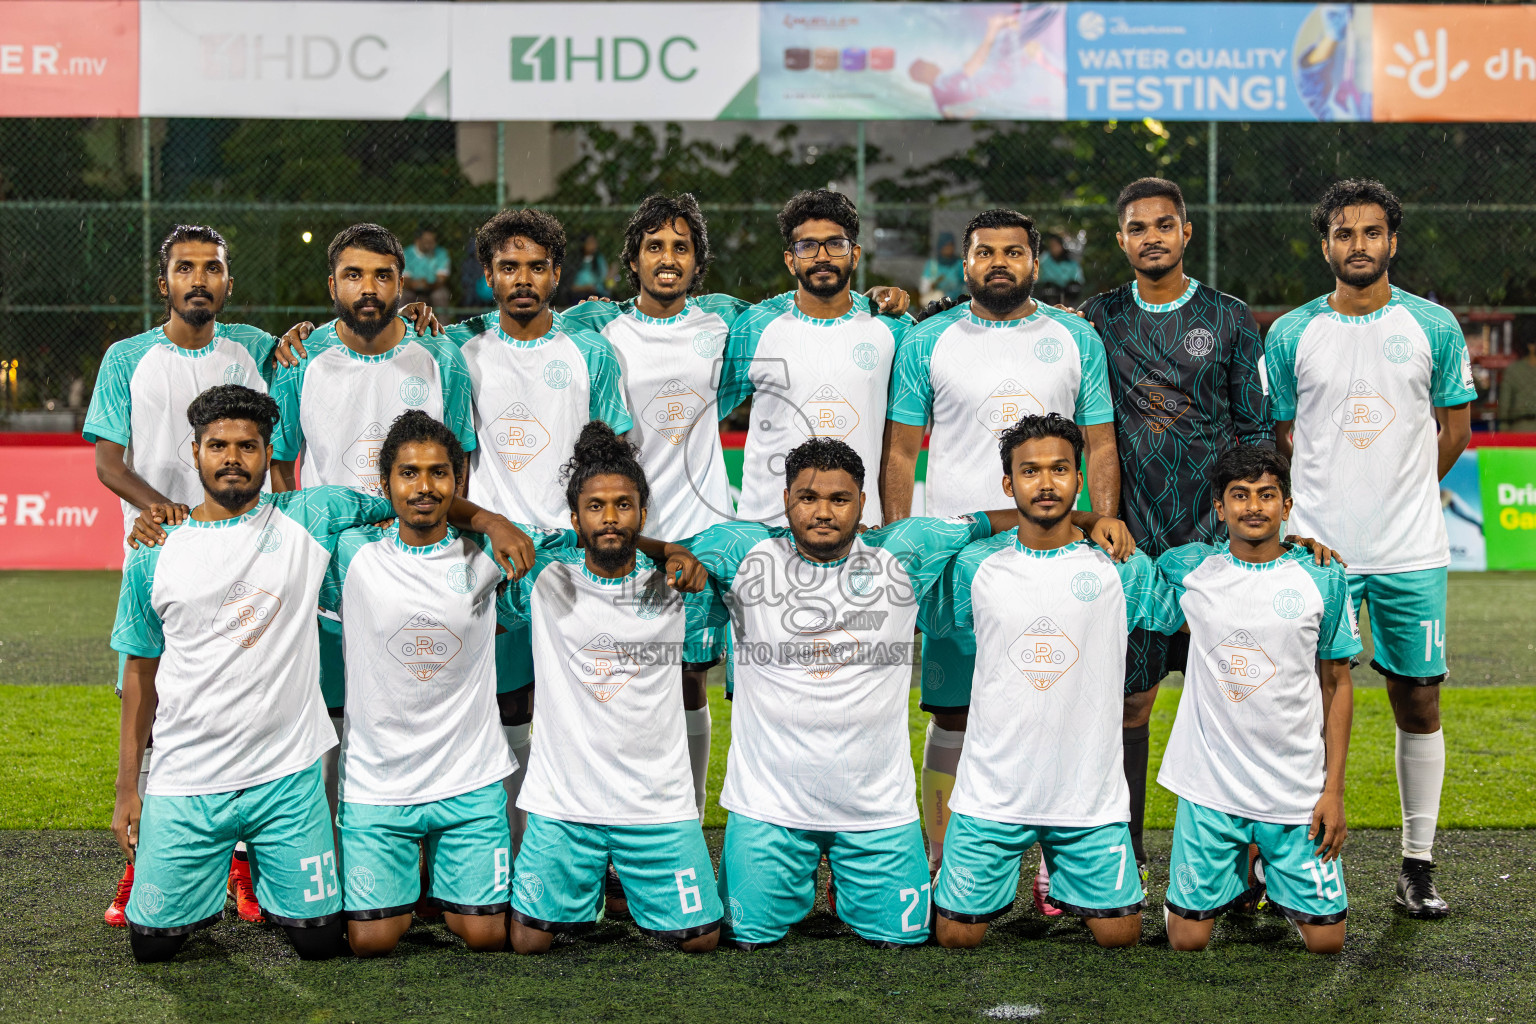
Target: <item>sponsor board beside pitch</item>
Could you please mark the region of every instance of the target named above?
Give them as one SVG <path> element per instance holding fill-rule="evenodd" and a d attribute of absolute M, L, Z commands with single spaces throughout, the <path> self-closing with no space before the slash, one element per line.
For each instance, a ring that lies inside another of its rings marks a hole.
<path fill-rule="evenodd" d="M 1492 569 L 1536 569 L 1536 449 L 1491 447 L 1478 450 L 1479 472 L 1481 486 L 1483 529 L 1487 552 L 1487 566 Z"/>
<path fill-rule="evenodd" d="M 139 115 L 139 13 L 137 0 L 82 0 L 65 4 L 54 0 L 6 0 L 0 4 L 0 117 L 62 117 L 85 116 L 130 117 Z"/>
<path fill-rule="evenodd" d="M 448 117 L 448 3 L 423 3 L 271 2 L 267 0 L 143 0 L 140 6 L 141 111 L 144 116 L 202 116 L 292 118 L 404 119 Z"/>
<path fill-rule="evenodd" d="M 118 499 L 96 480 L 94 449 L 86 444 L 38 447 L 0 444 L 0 569 L 120 569 L 123 557 L 123 519 Z"/>
<path fill-rule="evenodd" d="M 637 3 L 559 4 L 451 3 L 452 66 L 451 107 L 455 119 L 647 119 L 668 118 L 710 120 L 726 116 L 755 117 L 759 12 L 757 3 L 666 5 Z"/>
<path fill-rule="evenodd" d="M 1374 84 L 1380 121 L 1529 121 L 1536 117 L 1536 7 L 1527 4 L 1492 7 L 1469 5 L 1376 5 L 1374 40 Z"/>

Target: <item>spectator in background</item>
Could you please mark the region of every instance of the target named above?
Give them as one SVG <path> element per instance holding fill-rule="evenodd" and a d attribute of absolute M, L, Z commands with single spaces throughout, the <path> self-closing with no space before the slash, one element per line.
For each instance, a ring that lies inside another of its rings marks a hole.
<path fill-rule="evenodd" d="M 1515 340 L 1516 353 L 1521 357 L 1502 371 L 1498 390 L 1498 417 L 1499 431 L 1507 433 L 1536 433 L 1536 331 L 1528 329 L 1518 334 Z"/>
<path fill-rule="evenodd" d="M 1045 236 L 1045 246 L 1039 258 L 1037 297 L 1049 304 L 1065 303 L 1072 304 L 1082 295 L 1085 279 L 1080 265 L 1067 248 L 1061 234 L 1050 233 Z"/>
<path fill-rule="evenodd" d="M 450 259 L 446 249 L 438 244 L 435 229 L 423 228 L 418 231 L 414 244 L 406 249 L 401 302 L 407 304 L 418 301 L 426 302 L 434 307 L 443 308 L 451 306 L 452 298 L 448 283 L 450 271 Z"/>
<path fill-rule="evenodd" d="M 606 298 L 611 297 L 611 283 L 609 279 L 607 262 L 600 253 L 598 240 L 595 235 L 587 234 L 582 238 L 579 250 L 567 275 L 570 283 L 568 295 L 571 304 L 598 297 Z"/>
<path fill-rule="evenodd" d="M 955 235 L 951 232 L 943 232 L 938 237 L 937 255 L 928 260 L 923 268 L 918 291 L 921 304 L 925 304 L 951 296 L 958 296 L 964 292 L 964 277 L 963 264 L 957 253 Z"/>
<path fill-rule="evenodd" d="M 490 307 L 496 305 L 494 294 L 485 277 L 484 271 L 478 257 L 474 235 L 470 234 L 466 244 L 465 257 L 461 273 L 461 289 L 464 303 L 469 306 Z"/>

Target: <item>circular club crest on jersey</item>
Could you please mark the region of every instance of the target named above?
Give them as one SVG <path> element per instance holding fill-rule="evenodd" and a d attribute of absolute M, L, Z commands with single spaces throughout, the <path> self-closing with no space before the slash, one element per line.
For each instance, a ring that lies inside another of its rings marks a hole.
<path fill-rule="evenodd" d="M 1059 339 L 1052 337 L 1043 337 L 1036 341 L 1034 348 L 1034 354 L 1041 362 L 1053 363 L 1061 359 L 1064 352 L 1064 346 Z"/>
<path fill-rule="evenodd" d="M 399 388 L 399 397 L 407 406 L 418 407 L 425 403 L 428 396 L 428 384 L 422 377 L 413 375 L 402 381 Z"/>
<path fill-rule="evenodd" d="M 463 562 L 454 564 L 447 572 L 447 583 L 453 591 L 460 594 L 469 594 L 474 588 L 477 581 L 477 575 L 473 568 Z"/>
<path fill-rule="evenodd" d="M 1183 346 L 1190 355 L 1196 357 L 1204 357 L 1215 349 L 1215 337 L 1209 330 L 1202 328 L 1195 328 L 1187 333 L 1183 340 Z"/>
<path fill-rule="evenodd" d="M 868 342 L 861 342 L 852 349 L 852 358 L 855 365 L 864 370 L 873 370 L 877 363 L 879 355 L 878 351 L 874 345 Z"/>
<path fill-rule="evenodd" d="M 666 600 L 666 592 L 659 588 L 648 587 L 640 592 L 637 596 L 635 604 L 635 612 L 638 617 L 645 620 L 653 620 L 660 615 Z"/>
<path fill-rule="evenodd" d="M 155 885 L 148 883 L 139 883 L 133 887 L 133 896 L 137 903 L 139 909 L 148 914 L 154 914 L 158 912 L 164 907 L 165 901 L 164 893 Z"/>
<path fill-rule="evenodd" d="M 1383 354 L 1391 362 L 1395 364 L 1405 363 L 1412 355 L 1412 344 L 1406 336 L 1398 334 L 1386 338 L 1383 343 Z"/>
<path fill-rule="evenodd" d="M 365 866 L 359 865 L 350 869 L 347 874 L 348 888 L 357 896 L 366 898 L 374 891 L 376 880 L 374 873 Z"/>
<path fill-rule="evenodd" d="M 724 902 L 724 910 L 725 924 L 732 925 L 741 923 L 743 919 L 743 906 L 736 897 L 728 897 Z"/>
<path fill-rule="evenodd" d="M 967 897 L 975 890 L 975 880 L 973 875 L 966 867 L 958 865 L 946 873 L 949 875 L 948 883 L 958 896 Z"/>
<path fill-rule="evenodd" d="M 1098 575 L 1092 572 L 1084 571 L 1075 575 L 1070 584 L 1070 589 L 1074 597 L 1085 603 L 1091 602 L 1097 598 L 1102 590 L 1102 581 Z"/>
<path fill-rule="evenodd" d="M 925 690 L 938 690 L 943 686 L 945 679 L 945 674 L 941 665 L 932 661 L 928 661 L 923 664 L 922 685 Z"/>
<path fill-rule="evenodd" d="M 712 358 L 719 355 L 723 351 L 724 343 L 724 333 L 707 330 L 701 330 L 694 335 L 692 341 L 693 350 L 702 358 Z"/>
<path fill-rule="evenodd" d="M 1273 609 L 1278 616 L 1287 619 L 1294 619 L 1300 616 L 1304 608 L 1304 600 L 1302 594 L 1294 589 L 1288 588 L 1277 593 L 1272 602 Z"/>
<path fill-rule="evenodd" d="M 539 901 L 544 893 L 544 885 L 538 875 L 530 872 L 518 874 L 514 884 L 518 894 L 521 898 L 530 903 L 535 903 Z"/>
<path fill-rule="evenodd" d="M 1174 872 L 1175 881 L 1181 893 L 1188 895 L 1193 894 L 1199 883 L 1198 875 L 1190 865 L 1186 863 L 1177 866 Z"/>
<path fill-rule="evenodd" d="M 274 525 L 268 525 L 259 535 L 257 541 L 258 550 L 263 553 L 270 553 L 280 549 L 282 542 L 282 533 Z"/>
<path fill-rule="evenodd" d="M 568 387 L 572 380 L 573 375 L 570 367 L 564 360 L 556 359 L 545 364 L 543 372 L 543 380 L 548 387 L 558 390 Z"/>
<path fill-rule="evenodd" d="M 247 382 L 249 375 L 247 368 L 239 363 L 231 363 L 226 368 L 223 374 L 223 383 L 227 385 L 243 385 Z"/>

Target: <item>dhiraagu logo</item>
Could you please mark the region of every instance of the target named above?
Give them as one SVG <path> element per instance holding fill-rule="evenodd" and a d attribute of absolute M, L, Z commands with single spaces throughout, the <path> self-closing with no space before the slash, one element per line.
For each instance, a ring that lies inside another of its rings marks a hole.
<path fill-rule="evenodd" d="M 697 56 L 701 48 L 696 41 L 685 35 L 646 39 L 634 36 L 560 36 L 552 35 L 512 36 L 510 40 L 510 77 L 513 82 L 572 82 L 577 80 L 603 82 L 633 82 L 657 76 L 673 82 L 687 82 L 698 73 Z"/>

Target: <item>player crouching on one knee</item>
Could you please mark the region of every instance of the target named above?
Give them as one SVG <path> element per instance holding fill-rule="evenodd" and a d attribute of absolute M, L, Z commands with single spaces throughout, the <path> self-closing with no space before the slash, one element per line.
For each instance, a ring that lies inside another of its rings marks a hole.
<path fill-rule="evenodd" d="M 1361 651 L 1346 575 L 1333 552 L 1317 545 L 1316 556 L 1281 542 L 1282 526 L 1291 509 L 1289 462 L 1269 448 L 1241 445 L 1222 454 L 1212 472 L 1213 500 L 1230 537 L 1225 545 L 1187 544 L 1161 555 L 1158 566 L 1178 596 L 1192 641 L 1189 666 L 1158 783 L 1179 796 L 1165 908 L 1168 937 L 1173 950 L 1204 950 L 1218 915 L 1249 898 L 1249 844 L 1256 845 L 1270 901 L 1295 925 L 1310 952 L 1337 953 L 1343 947 L 1347 901 L 1340 855 L 1345 838 L 1344 774 L 1352 714 L 1351 657 Z"/>
<path fill-rule="evenodd" d="M 1139 626 L 1169 633 L 1179 625 L 1176 601 L 1149 558 L 1137 551 L 1120 563 L 1092 545 L 1070 518 L 1079 488 L 1084 435 L 1071 420 L 1052 414 L 1023 417 L 1001 437 L 1002 491 L 1016 502 L 1015 528 L 970 545 L 954 559 L 930 625 L 975 645 L 976 657 L 967 740 L 959 762 L 944 843 L 944 858 L 934 891 L 937 942 L 948 948 L 977 946 L 991 922 L 1009 910 L 1017 893 L 1022 855 L 1038 842 L 1049 870 L 1051 903 L 1083 919 L 1101 947 L 1129 946 L 1139 941 L 1143 895 L 1128 832 L 1129 791 L 1121 766 L 1121 698 L 1128 631 Z"/>

